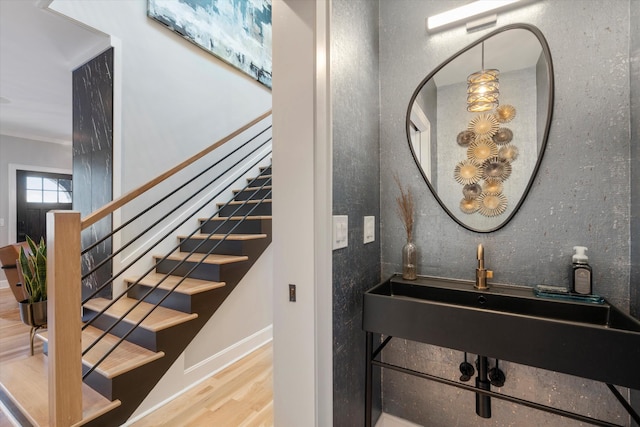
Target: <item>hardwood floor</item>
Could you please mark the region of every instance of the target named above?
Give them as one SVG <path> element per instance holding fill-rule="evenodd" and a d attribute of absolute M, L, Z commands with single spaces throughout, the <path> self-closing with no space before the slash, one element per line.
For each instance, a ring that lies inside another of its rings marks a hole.
<path fill-rule="evenodd" d="M 272 385 L 272 344 L 269 343 L 195 387 L 153 413 L 130 426 L 132 427 L 173 426 L 197 427 L 202 426 L 261 427 L 273 426 Z"/>
<path fill-rule="evenodd" d="M 231 427 L 273 427 L 272 385 L 273 381 L 272 343 L 268 343 L 239 361 L 198 385 L 156 411 L 133 424 L 132 427 L 149 427 L 153 426 L 180 427 L 220 426 Z M 19 318 L 18 305 L 9 289 L 0 289 L 0 370 L 5 362 L 29 357 L 29 327 L 23 324 Z M 12 425 L 0 410 L 0 427 L 8 427 Z M 42 343 L 36 340 L 35 354 L 42 353 Z"/>
<path fill-rule="evenodd" d="M 0 289 L 0 364 L 10 361 L 29 357 L 29 337 L 30 327 L 24 324 L 20 319 L 18 305 L 10 289 Z M 36 339 L 34 353 L 42 352 L 42 343 Z"/>

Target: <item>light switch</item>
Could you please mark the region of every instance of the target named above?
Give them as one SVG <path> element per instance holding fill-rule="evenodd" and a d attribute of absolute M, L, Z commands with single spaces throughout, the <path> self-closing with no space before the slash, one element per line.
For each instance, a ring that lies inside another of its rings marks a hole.
<path fill-rule="evenodd" d="M 375 241 L 375 216 L 364 216 L 364 244 L 369 243 Z"/>
<path fill-rule="evenodd" d="M 0 218 L 0 227 L 4 227 L 5 226 L 5 222 L 4 218 Z"/>
<path fill-rule="evenodd" d="M 333 248 L 334 250 L 343 248 L 348 246 L 348 216 L 344 215 L 333 215 Z"/>

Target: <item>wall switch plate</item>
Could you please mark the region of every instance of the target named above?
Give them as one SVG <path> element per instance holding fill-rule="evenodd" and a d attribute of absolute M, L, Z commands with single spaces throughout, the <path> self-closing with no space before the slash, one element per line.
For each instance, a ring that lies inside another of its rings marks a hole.
<path fill-rule="evenodd" d="M 364 216 L 364 244 L 369 243 L 375 241 L 375 216 Z"/>
<path fill-rule="evenodd" d="M 289 284 L 289 301 L 292 302 L 296 302 L 296 296 L 297 298 L 296 291 L 296 285 L 294 284 Z"/>
<path fill-rule="evenodd" d="M 333 215 L 333 250 L 344 248 L 348 246 L 348 216 L 344 215 Z"/>
<path fill-rule="evenodd" d="M 5 220 L 4 218 L 0 218 L 0 227 L 4 227 L 5 225 Z"/>

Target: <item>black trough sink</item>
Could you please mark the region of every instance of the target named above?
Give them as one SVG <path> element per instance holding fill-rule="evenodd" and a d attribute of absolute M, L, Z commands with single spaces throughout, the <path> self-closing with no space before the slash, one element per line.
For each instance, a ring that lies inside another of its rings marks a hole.
<path fill-rule="evenodd" d="M 405 281 L 399 275 L 393 277 L 364 293 L 363 326 L 366 331 L 403 338 L 574 375 L 640 390 L 640 371 L 630 368 L 640 360 L 640 322 L 616 308 L 605 300 L 602 304 L 541 298 L 535 296 L 532 288 L 492 284 L 489 290 L 476 290 L 470 281 L 420 276 L 416 281 Z"/>

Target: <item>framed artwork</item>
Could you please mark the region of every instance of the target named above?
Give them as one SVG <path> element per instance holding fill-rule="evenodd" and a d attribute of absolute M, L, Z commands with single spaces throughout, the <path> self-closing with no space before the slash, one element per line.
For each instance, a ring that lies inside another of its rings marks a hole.
<path fill-rule="evenodd" d="M 148 16 L 164 25 L 193 43 L 240 70 L 271 89 L 272 82 L 272 49 L 271 0 L 148 0 Z"/>

